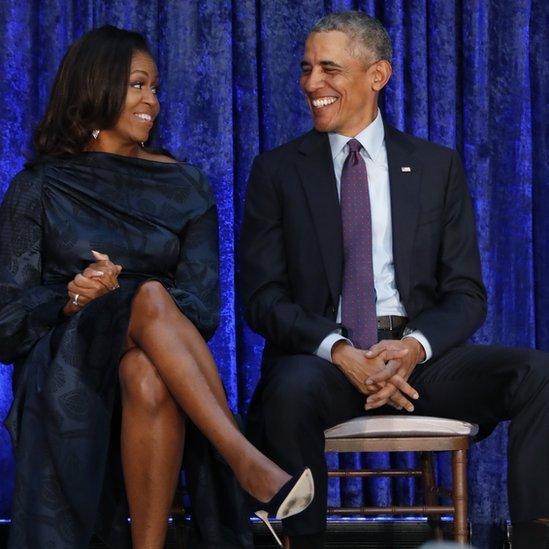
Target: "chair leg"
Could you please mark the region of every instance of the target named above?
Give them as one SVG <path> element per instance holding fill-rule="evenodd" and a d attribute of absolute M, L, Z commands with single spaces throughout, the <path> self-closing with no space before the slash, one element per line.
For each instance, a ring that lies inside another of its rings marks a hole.
<path fill-rule="evenodd" d="M 467 543 L 468 539 L 467 518 L 467 474 L 466 470 L 467 464 L 467 450 L 456 450 L 452 452 L 453 493 L 453 501 L 455 510 L 454 521 L 454 538 L 457 543 Z"/>
<path fill-rule="evenodd" d="M 422 477 L 421 477 L 425 502 L 426 506 L 433 506 L 438 505 L 438 497 L 434 474 L 433 460 L 433 456 L 432 452 L 421 452 Z M 443 533 L 440 515 L 436 514 L 428 515 L 428 523 L 432 529 L 437 540 L 443 540 Z"/>

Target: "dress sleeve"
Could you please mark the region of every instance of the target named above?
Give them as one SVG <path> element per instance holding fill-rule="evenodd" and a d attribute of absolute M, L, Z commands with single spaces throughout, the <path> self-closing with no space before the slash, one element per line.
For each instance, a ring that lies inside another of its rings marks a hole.
<path fill-rule="evenodd" d="M 41 176 L 38 171 L 24 170 L 15 177 L 6 193 L 0 209 L 0 361 L 10 363 L 27 354 L 34 344 L 56 324 L 60 321 L 59 313 L 68 298 L 59 285 L 53 286 L 43 285 L 41 273 L 42 261 L 42 219 Z"/>
<path fill-rule="evenodd" d="M 218 227 L 217 208 L 207 178 L 201 173 L 197 184 L 199 193 L 205 201 L 205 210 L 188 224 L 180 239 L 180 253 L 175 278 L 175 287 L 169 290 L 172 296 L 182 311 L 193 323 L 207 341 L 212 337 L 218 325 L 219 320 L 218 247 Z"/>

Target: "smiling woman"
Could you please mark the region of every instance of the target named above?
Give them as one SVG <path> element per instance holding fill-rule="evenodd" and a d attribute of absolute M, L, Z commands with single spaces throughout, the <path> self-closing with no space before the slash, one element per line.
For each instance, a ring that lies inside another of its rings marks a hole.
<path fill-rule="evenodd" d="M 143 149 L 159 111 L 157 67 L 144 38 L 136 32 L 124 31 L 111 26 L 105 26 L 82 37 L 67 52 L 55 80 L 46 114 L 35 135 L 35 148 L 39 156 L 59 156 L 87 151 L 112 152 L 116 154 L 159 160 L 158 155 L 152 154 Z M 160 160 L 175 161 L 168 155 L 162 155 Z M 119 39 L 122 31 L 125 40 Z"/>
<path fill-rule="evenodd" d="M 187 425 L 193 427 L 185 446 L 191 457 L 196 450 L 197 427 L 225 459 L 243 489 L 255 499 L 257 513 L 264 521 L 269 510 L 284 518 L 307 508 L 313 496 L 312 478 L 308 469 L 292 478 L 257 450 L 241 434 L 228 407 L 221 381 L 206 342 L 214 333 L 218 320 L 218 255 L 216 206 L 206 178 L 197 168 L 144 148 L 159 112 L 156 65 L 142 35 L 108 26 L 87 33 L 68 50 L 56 77 L 46 114 L 35 135 L 36 159 L 13 180 L 0 209 L 0 361 L 14 364 L 14 402 L 7 421 L 16 449 L 16 482 L 9 547 L 20 549 L 42 547 L 69 549 L 87 547 L 94 530 L 112 547 L 127 547 L 127 498 L 134 549 L 164 547 L 168 514 L 180 470 Z M 203 489 L 207 451 L 189 461 L 201 471 L 186 471 L 192 497 L 210 514 L 202 517 L 201 546 L 251 547 L 251 536 L 241 510 L 243 499 L 232 483 L 220 507 L 210 504 L 213 490 Z M 222 508 L 235 523 L 220 525 Z"/>

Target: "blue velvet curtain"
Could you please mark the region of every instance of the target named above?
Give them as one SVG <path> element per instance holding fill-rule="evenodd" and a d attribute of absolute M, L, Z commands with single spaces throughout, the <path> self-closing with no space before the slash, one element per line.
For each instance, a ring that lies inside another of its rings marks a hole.
<path fill-rule="evenodd" d="M 544 0 L 232 0 L 44 0 L 32 2 L 0 0 L 0 96 L 2 100 L 0 143 L 0 189 L 3 194 L 14 174 L 22 167 L 32 129 L 43 113 L 55 71 L 68 45 L 88 29 L 108 23 L 143 32 L 150 41 L 161 75 L 159 142 L 179 157 L 201 166 L 208 174 L 216 192 L 220 215 L 222 322 L 212 344 L 233 410 L 245 411 L 258 377 L 262 340 L 243 324 L 237 289 L 236 249 L 247 177 L 253 156 L 305 132 L 311 124 L 297 84 L 303 42 L 312 23 L 323 14 L 344 9 L 359 9 L 377 17 L 386 25 L 394 44 L 394 75 L 381 101 L 385 119 L 405 131 L 460 150 L 463 156 L 475 205 L 485 279 L 491 300 L 488 319 L 473 341 L 549 349 L 549 286 L 543 278 L 549 266 L 549 250 L 545 243 L 549 235 L 548 111 L 549 99 L 548 1 Z M 473 447 L 470 460 L 470 510 L 475 521 L 499 521 L 507 517 L 505 485 L 506 426 L 500 426 L 489 439 Z M 360 481 L 330 487 L 331 501 L 355 502 L 361 498 L 383 504 L 414 499 L 413 482 L 369 482 L 363 493 Z M 6 431 L 0 432 L 0 514 L 9 514 L 14 464 Z M 0 416 L 10 405 L 10 366 L 0 367 Z M 439 460 L 439 476 L 449 477 L 448 460 L 443 456 Z M 380 466 L 389 462 L 389 456 L 377 455 L 367 458 Z M 411 455 L 390 458 L 411 463 Z"/>

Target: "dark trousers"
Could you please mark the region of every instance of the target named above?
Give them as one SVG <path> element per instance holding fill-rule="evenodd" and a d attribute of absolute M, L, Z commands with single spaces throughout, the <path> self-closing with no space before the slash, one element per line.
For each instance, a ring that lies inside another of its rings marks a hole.
<path fill-rule="evenodd" d="M 490 427 L 504 420 L 510 420 L 508 490 L 512 522 L 523 522 L 549 516 L 549 355 L 536 350 L 473 345 L 464 345 L 451 350 L 441 357 L 416 367 L 409 381 L 419 392 L 420 398 L 415 404 L 415 414 L 459 419 Z M 311 467 L 315 482 L 315 500 L 305 511 L 284 521 L 285 532 L 291 536 L 315 534 L 325 530 L 327 498 L 327 473 L 325 460 L 323 431 L 327 428 L 362 414 L 365 399 L 333 364 L 312 355 L 288 355 L 275 359 L 265 367 L 250 409 L 249 437 L 278 464 L 290 472 L 305 466 Z M 395 413 L 394 408 L 386 407 L 385 413 Z"/>

